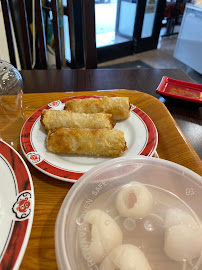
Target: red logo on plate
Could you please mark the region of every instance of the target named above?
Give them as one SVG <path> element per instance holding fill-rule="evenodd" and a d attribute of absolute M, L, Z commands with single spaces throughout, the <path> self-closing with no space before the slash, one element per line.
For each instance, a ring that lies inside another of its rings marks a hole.
<path fill-rule="evenodd" d="M 30 202 L 28 198 L 27 197 L 24 199 L 20 199 L 17 203 L 18 206 L 17 206 L 16 210 L 20 212 L 27 212 L 27 210 L 28 210 L 30 206 Z"/>
<path fill-rule="evenodd" d="M 35 163 L 39 163 L 41 160 L 41 156 L 38 154 L 34 152 L 31 152 L 27 154 L 28 158 L 32 161 L 31 162 Z"/>
<path fill-rule="evenodd" d="M 34 161 L 38 161 L 38 157 L 39 159 L 38 155 L 33 154 L 33 155 L 30 156 L 30 159 Z"/>
<path fill-rule="evenodd" d="M 24 219 L 29 216 L 29 215 L 31 211 L 31 193 L 28 191 L 26 191 L 19 195 L 12 209 L 15 214 L 17 219 Z"/>
<path fill-rule="evenodd" d="M 59 100 L 55 101 L 54 101 L 48 104 L 50 108 L 51 107 L 58 107 L 61 103 L 61 101 Z"/>

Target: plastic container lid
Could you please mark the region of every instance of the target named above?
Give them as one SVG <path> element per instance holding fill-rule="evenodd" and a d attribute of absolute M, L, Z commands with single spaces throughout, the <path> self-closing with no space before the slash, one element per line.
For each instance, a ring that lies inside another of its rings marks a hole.
<path fill-rule="evenodd" d="M 56 221 L 55 234 L 56 256 L 59 269 L 85 270 L 92 269 L 106 270 L 125 269 L 132 269 L 147 270 L 151 269 L 160 270 L 198 269 L 202 260 L 202 229 L 201 225 L 202 213 L 200 209 L 202 201 L 202 177 L 188 169 L 172 162 L 152 157 L 137 156 L 128 158 L 123 157 L 110 160 L 95 167 L 83 175 L 72 187 L 64 199 Z"/>

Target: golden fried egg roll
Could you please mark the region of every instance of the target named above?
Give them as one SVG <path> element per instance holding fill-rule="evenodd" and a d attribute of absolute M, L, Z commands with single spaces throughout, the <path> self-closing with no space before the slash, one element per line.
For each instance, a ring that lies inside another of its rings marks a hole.
<path fill-rule="evenodd" d="M 129 97 L 103 97 L 101 98 L 92 98 L 78 99 L 74 99 L 70 100 L 65 103 L 65 110 L 67 110 L 79 113 L 99 113 L 101 112 L 108 113 L 112 114 L 113 119 L 116 120 L 122 120 L 128 118 L 130 115 L 129 111 L 130 111 Z"/>
<path fill-rule="evenodd" d="M 127 148 L 126 143 L 124 138 L 124 134 L 122 131 L 115 129 L 86 129 L 64 128 L 58 128 L 58 129 L 50 131 L 49 132 L 46 139 L 46 142 L 48 150 L 54 153 L 70 153 L 82 155 L 98 156 L 113 157 L 117 157 L 121 155 Z"/>
<path fill-rule="evenodd" d="M 113 119 L 111 114 L 99 113 L 94 114 L 78 113 L 62 110 L 63 111 L 57 110 L 43 110 L 41 116 L 41 123 L 47 131 L 52 129 L 61 128 L 59 127 L 76 128 L 84 128 L 97 129 L 106 128 L 111 129 L 114 127 L 115 123 Z"/>

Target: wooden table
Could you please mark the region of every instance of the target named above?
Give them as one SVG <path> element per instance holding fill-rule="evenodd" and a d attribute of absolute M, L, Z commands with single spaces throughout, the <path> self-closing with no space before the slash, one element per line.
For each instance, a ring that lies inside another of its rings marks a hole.
<path fill-rule="evenodd" d="M 93 95 L 95 94 L 113 96 L 128 96 L 131 102 L 148 114 L 154 122 L 157 128 L 159 136 L 159 143 L 157 148 L 157 152 L 160 158 L 166 159 L 182 165 L 192 170 L 202 176 L 201 160 L 187 139 L 184 135 L 164 104 L 152 96 L 145 93 L 133 91 L 134 90 L 140 90 L 152 94 L 157 97 L 155 90 L 163 75 L 175 76 L 176 72 L 172 71 L 165 73 L 161 70 L 153 71 L 128 70 L 118 71 L 102 71 L 94 70 L 84 71 L 73 71 L 22 71 L 24 82 L 24 92 L 30 94 L 24 94 L 23 99 L 23 103 L 26 119 L 35 111 L 42 106 L 48 104 L 49 102 L 74 95 Z M 30 170 L 33 180 L 35 196 L 35 204 L 34 219 L 31 233 L 27 248 L 21 264 L 20 269 L 57 269 L 54 239 L 55 222 L 62 203 L 67 193 L 71 187 L 72 183 L 57 180 L 44 174 L 31 165 L 24 156 L 20 147 L 19 141 L 15 141 L 15 147 L 25 160 Z M 185 117 L 188 112 L 184 105 L 176 105 L 178 108 L 171 104 L 171 108 L 176 119 L 184 117 L 182 127 L 185 123 L 189 126 L 195 120 L 193 116 L 189 122 L 189 116 Z M 129 88 L 133 90 L 105 91 L 98 92 L 90 90 L 104 88 L 108 89 L 119 88 L 116 79 L 121 83 L 121 78 L 125 80 L 125 85 L 122 83 L 120 88 Z M 179 79 L 183 79 L 191 80 L 182 71 L 178 70 Z M 75 89 L 80 90 L 89 90 L 86 92 L 64 93 Z M 150 80 L 150 84 L 145 83 Z M 127 77 L 129 81 L 127 84 Z"/>
<path fill-rule="evenodd" d="M 155 92 L 163 76 L 167 76 L 176 79 L 183 80 L 189 82 L 193 82 L 191 78 L 182 70 L 178 69 L 137 69 L 103 70 L 96 69 L 94 70 L 47 70 L 43 71 L 39 70 L 27 71 L 21 71 L 24 84 L 24 93 L 37 93 L 83 91 L 104 90 L 113 89 L 124 89 L 135 90 L 147 93 L 157 98 L 161 97 Z M 186 137 L 202 160 L 202 108 L 196 104 L 173 99 L 171 100 L 160 99 L 164 103 Z"/>

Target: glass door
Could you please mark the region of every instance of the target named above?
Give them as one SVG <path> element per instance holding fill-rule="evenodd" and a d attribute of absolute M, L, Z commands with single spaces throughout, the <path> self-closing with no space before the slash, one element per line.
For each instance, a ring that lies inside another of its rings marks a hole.
<path fill-rule="evenodd" d="M 133 35 L 137 4 L 133 1 L 121 0 L 95 0 L 95 23 L 96 43 L 98 62 L 100 62 L 132 54 L 133 50 Z"/>
<path fill-rule="evenodd" d="M 102 0 L 95 0 L 95 4 L 96 36 L 96 47 L 99 48 L 105 46 L 113 45 L 125 42 L 131 41 L 133 38 L 133 33 L 136 11 L 136 3 L 132 3 L 128 1 L 124 0 L 120 1 L 116 0 L 106 0 L 106 2 Z"/>
<path fill-rule="evenodd" d="M 133 35 L 135 22 L 137 9 L 137 2 L 133 0 L 134 1 L 124 0 L 118 0 L 117 14 L 116 29 L 116 34 L 118 37 L 122 37 L 128 40 L 132 41 L 133 39 Z"/>
<path fill-rule="evenodd" d="M 159 36 L 162 24 L 162 21 L 164 17 L 164 12 L 166 4 L 166 0 L 142 0 L 144 1 L 139 1 L 138 6 L 139 12 L 140 10 L 139 16 L 136 20 L 134 31 L 134 42 L 135 40 L 134 52 L 142 52 L 148 50 L 156 49 L 157 48 Z"/>
<path fill-rule="evenodd" d="M 95 0 L 95 34 L 98 62 L 101 62 L 132 54 L 134 53 L 156 48 L 157 47 L 160 30 L 163 17 L 166 0 L 99 0 Z"/>
<path fill-rule="evenodd" d="M 67 63 L 70 63 L 72 68 L 79 68 L 84 67 L 87 59 L 93 59 L 98 58 L 94 62 L 102 62 L 118 58 L 140 52 L 157 48 L 158 41 L 166 4 L 166 0 L 87 0 L 76 0 L 78 1 L 68 0 L 66 6 L 65 4 L 66 0 L 63 0 L 64 10 L 64 27 L 65 33 L 64 37 L 65 43 L 65 56 Z"/>
<path fill-rule="evenodd" d="M 143 24 L 141 36 L 141 38 L 147 38 L 152 36 L 153 29 L 156 12 L 157 6 L 157 0 L 147 0 L 145 10 Z"/>

